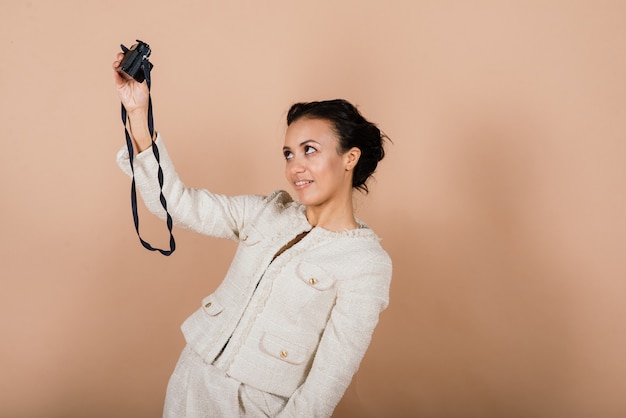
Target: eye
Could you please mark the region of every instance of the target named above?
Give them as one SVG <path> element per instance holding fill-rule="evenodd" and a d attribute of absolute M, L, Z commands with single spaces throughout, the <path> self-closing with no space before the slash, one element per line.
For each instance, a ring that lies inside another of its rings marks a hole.
<path fill-rule="evenodd" d="M 310 154 L 317 151 L 315 148 L 309 145 L 306 145 L 304 148 L 305 154 Z"/>
<path fill-rule="evenodd" d="M 288 160 L 292 159 L 293 158 L 293 154 L 292 152 L 288 150 L 284 150 L 283 153 L 285 159 Z"/>

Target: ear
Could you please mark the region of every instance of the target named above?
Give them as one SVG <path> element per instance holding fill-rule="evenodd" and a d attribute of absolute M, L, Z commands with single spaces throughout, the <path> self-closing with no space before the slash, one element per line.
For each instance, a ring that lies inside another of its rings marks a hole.
<path fill-rule="evenodd" d="M 344 154 L 345 167 L 346 171 L 350 171 L 354 169 L 354 168 L 357 164 L 360 158 L 361 154 L 361 150 L 357 147 L 353 147 Z"/>

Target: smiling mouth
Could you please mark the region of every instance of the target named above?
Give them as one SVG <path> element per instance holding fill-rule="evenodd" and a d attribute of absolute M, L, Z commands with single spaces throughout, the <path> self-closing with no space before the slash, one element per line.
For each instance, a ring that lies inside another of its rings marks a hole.
<path fill-rule="evenodd" d="M 299 180 L 301 181 L 297 181 L 294 183 L 296 187 L 299 187 L 304 186 L 313 182 L 312 180 Z"/>

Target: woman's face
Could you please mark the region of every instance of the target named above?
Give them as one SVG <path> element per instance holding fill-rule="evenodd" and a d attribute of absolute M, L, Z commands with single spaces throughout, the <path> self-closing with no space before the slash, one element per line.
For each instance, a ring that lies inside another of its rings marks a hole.
<path fill-rule="evenodd" d="M 331 203 L 341 203 L 348 195 L 351 199 L 352 183 L 352 173 L 350 169 L 355 163 L 350 156 L 350 152 L 340 155 L 338 151 L 338 139 L 333 129 L 332 123 L 326 120 L 318 119 L 301 118 L 293 122 L 287 129 L 283 151 L 286 162 L 285 177 L 294 189 L 300 202 L 308 207 L 322 207 Z"/>

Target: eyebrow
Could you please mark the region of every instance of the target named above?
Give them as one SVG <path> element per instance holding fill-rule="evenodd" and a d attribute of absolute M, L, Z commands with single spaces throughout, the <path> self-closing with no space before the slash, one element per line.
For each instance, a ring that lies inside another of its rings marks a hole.
<path fill-rule="evenodd" d="M 314 143 L 318 145 L 320 144 L 312 139 L 308 139 L 300 143 L 299 146 L 301 147 L 309 143 Z M 290 147 L 284 145 L 283 150 L 290 150 Z"/>

